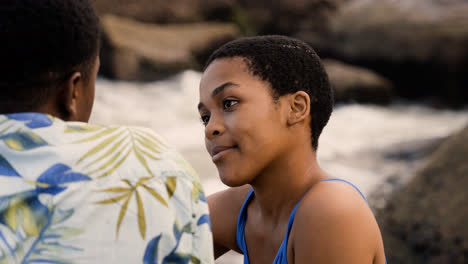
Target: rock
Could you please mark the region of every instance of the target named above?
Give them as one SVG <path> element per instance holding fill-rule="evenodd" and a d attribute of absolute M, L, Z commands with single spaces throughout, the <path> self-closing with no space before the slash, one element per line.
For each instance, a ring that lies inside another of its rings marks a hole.
<path fill-rule="evenodd" d="M 166 25 L 155 25 L 138 22 L 125 18 L 109 15 L 101 17 L 103 32 L 103 41 L 101 52 L 101 74 L 106 77 L 114 79 L 136 81 L 151 81 L 160 79 L 187 69 L 200 70 L 207 55 L 222 43 L 229 41 L 239 36 L 239 31 L 236 26 L 231 24 L 211 23 L 180 24 Z"/>
<path fill-rule="evenodd" d="M 312 44 L 321 56 L 328 56 L 372 69 L 390 79 L 394 85 L 399 95 L 409 98 L 417 99 L 430 97 L 441 98 L 443 103 L 454 107 L 466 105 L 468 101 L 468 65 L 468 9 L 468 2 L 463 0 L 416 0 L 412 1 L 402 0 L 383 0 L 379 1 L 365 0 L 353 0 L 342 5 L 337 13 L 330 19 L 329 28 L 325 31 L 320 32 L 311 30 L 306 30 L 294 35 Z"/>
<path fill-rule="evenodd" d="M 331 84 L 335 91 L 335 102 L 342 102 L 373 103 L 378 104 L 388 104 L 392 101 L 393 89 L 391 82 L 370 70 L 345 64 L 336 60 L 325 59 L 323 62 L 329 76 Z"/>
<path fill-rule="evenodd" d="M 173 0 L 169 1 L 155 0 L 95 0 L 94 3 L 98 11 L 102 15 L 110 14 L 130 18 L 138 21 L 150 23 L 179 23 L 202 22 L 207 20 L 211 20 L 215 17 L 221 17 L 220 21 L 228 21 L 235 4 L 236 0 Z"/>
<path fill-rule="evenodd" d="M 468 154 L 468 126 L 467 128 L 443 142 L 437 150 L 428 158 L 427 163 L 408 184 L 393 194 L 384 209 L 377 211 L 377 216 L 383 235 L 388 263 L 399 264 L 407 263 L 418 264 L 443 264 L 447 263 L 460 264 L 468 262 L 468 208 L 466 204 L 468 200 L 468 193 L 466 189 L 468 185 L 468 164 L 467 160 Z"/>
<path fill-rule="evenodd" d="M 321 29 L 327 22 L 329 17 L 341 3 L 350 0 L 278 0 L 274 1 L 262 0 L 255 1 L 239 0 L 174 0 L 170 1 L 154 0 L 95 0 L 95 5 L 101 15 L 110 14 L 130 18 L 138 21 L 150 23 L 184 23 L 210 21 L 225 22 L 231 22 L 240 26 L 244 33 L 257 34 L 281 34 L 290 35 L 301 29 Z"/>
<path fill-rule="evenodd" d="M 278 0 L 274 1 L 264 0 L 251 1 L 247 0 L 238 0 L 237 12 L 245 12 L 251 31 L 255 34 L 277 34 L 292 35 L 301 30 L 315 30 L 320 31 L 324 29 L 328 23 L 330 17 L 342 3 L 350 0 Z"/>

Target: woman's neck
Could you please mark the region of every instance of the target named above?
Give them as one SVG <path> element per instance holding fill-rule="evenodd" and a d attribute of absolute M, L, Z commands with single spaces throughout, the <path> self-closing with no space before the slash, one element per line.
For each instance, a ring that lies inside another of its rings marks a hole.
<path fill-rule="evenodd" d="M 257 176 L 251 184 L 255 193 L 255 206 L 257 206 L 263 216 L 269 219 L 276 219 L 279 221 L 290 214 L 291 210 L 303 196 L 313 185 L 322 180 L 327 178 L 326 173 L 320 168 L 316 159 L 315 151 L 310 148 L 301 147 L 303 148 L 296 148 L 292 151 L 280 157 L 275 160 Z"/>

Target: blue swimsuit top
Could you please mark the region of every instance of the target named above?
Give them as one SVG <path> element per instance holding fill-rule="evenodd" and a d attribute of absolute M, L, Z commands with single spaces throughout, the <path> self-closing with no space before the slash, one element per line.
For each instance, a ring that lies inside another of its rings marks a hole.
<path fill-rule="evenodd" d="M 245 201 L 241 209 L 238 219 L 237 225 L 236 238 L 238 246 L 244 255 L 244 264 L 249 264 L 249 261 L 244 232 L 247 218 L 247 208 L 249 203 L 253 197 L 254 193 L 252 188 L 247 196 Z M 284 240 L 283 240 L 276 256 L 272 264 L 287 264 L 287 245 L 289 236 L 294 219 L 297 208 L 302 199 L 302 197 L 294 208 L 290 215 L 288 223 L 287 230 Z M 367 203 L 366 199 L 360 190 L 354 185 L 346 180 L 332 178 L 334 179 L 325 179 L 321 182 L 330 181 L 341 181 L 351 185 L 353 187 L 358 191 Z"/>

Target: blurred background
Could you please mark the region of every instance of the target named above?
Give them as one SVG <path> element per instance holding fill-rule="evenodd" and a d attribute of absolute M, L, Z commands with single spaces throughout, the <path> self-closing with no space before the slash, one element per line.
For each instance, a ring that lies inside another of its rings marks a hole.
<path fill-rule="evenodd" d="M 468 0 L 229 0 L 95 0 L 103 29 L 100 78 L 97 84 L 96 102 L 91 122 L 103 124 L 136 125 L 150 127 L 169 140 L 193 165 L 198 172 L 208 194 L 227 188 L 218 179 L 216 170 L 204 148 L 203 129 L 196 108 L 198 101 L 198 86 L 204 62 L 212 51 L 225 42 L 244 36 L 278 34 L 296 37 L 309 43 L 322 58 L 336 93 L 336 107 L 329 124 L 322 134 L 318 156 L 320 164 L 332 175 L 352 181 L 366 194 L 381 227 L 389 263 L 427 263 L 431 264 L 468 263 L 468 142 Z M 217 260 L 218 264 L 242 263 L 242 256 L 230 253 Z"/>

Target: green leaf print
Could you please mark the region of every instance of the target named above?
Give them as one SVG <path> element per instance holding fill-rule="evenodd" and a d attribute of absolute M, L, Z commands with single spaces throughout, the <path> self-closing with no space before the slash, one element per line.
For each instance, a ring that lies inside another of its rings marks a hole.
<path fill-rule="evenodd" d="M 67 125 L 67 126 L 64 132 L 67 133 L 85 133 L 94 132 L 103 128 L 102 126 L 92 125 L 84 123 L 78 123 L 71 125 Z"/>
<path fill-rule="evenodd" d="M 145 240 L 146 234 L 146 224 L 145 211 L 143 201 L 141 197 L 141 187 L 149 193 L 149 194 L 163 205 L 167 207 L 169 206 L 162 196 L 158 194 L 158 192 L 146 184 L 147 181 L 151 180 L 151 177 L 143 177 L 138 180 L 134 185 L 128 180 L 121 180 L 129 187 L 113 187 L 97 191 L 113 194 L 117 196 L 96 202 L 96 204 L 106 205 L 109 204 L 120 204 L 123 200 L 123 204 L 121 205 L 117 221 L 116 230 L 116 238 L 118 236 L 122 222 L 127 212 L 130 201 L 133 196 L 137 197 L 136 198 L 137 214 L 137 221 L 141 237 Z"/>
<path fill-rule="evenodd" d="M 177 185 L 177 177 L 168 177 L 166 180 L 166 184 L 165 182 L 166 188 L 170 199 L 173 196 Z"/>
<path fill-rule="evenodd" d="M 160 160 L 159 156 L 167 147 L 155 137 L 141 128 L 111 127 L 97 129 L 97 128 L 88 129 L 80 127 L 68 127 L 67 130 L 70 134 L 74 132 L 90 135 L 73 143 L 78 144 L 85 144 L 94 143 L 93 147 L 88 151 L 77 161 L 76 165 L 83 165 L 87 175 L 95 175 L 99 178 L 105 177 L 111 174 L 119 168 L 127 159 L 132 154 L 146 171 L 149 176 L 155 176 L 149 165 L 147 160 Z"/>
<path fill-rule="evenodd" d="M 197 181 L 193 181 L 193 186 L 191 194 L 191 197 L 192 201 L 196 202 L 201 201 L 206 202 L 206 197 L 201 184 Z"/>

